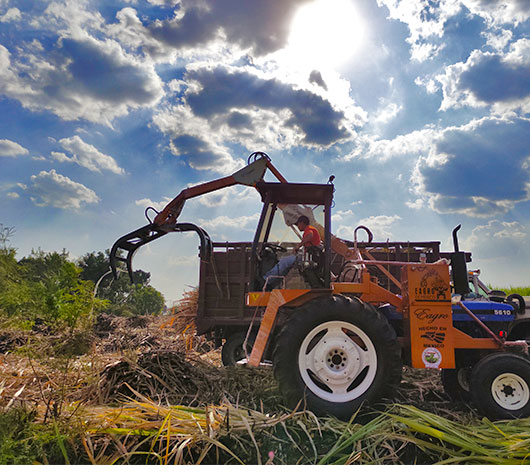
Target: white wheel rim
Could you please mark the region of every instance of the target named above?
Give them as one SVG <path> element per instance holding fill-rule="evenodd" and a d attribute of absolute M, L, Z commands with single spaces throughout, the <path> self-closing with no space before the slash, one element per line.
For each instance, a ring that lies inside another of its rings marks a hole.
<path fill-rule="evenodd" d="M 366 392 L 373 382 L 377 369 L 377 353 L 371 340 L 363 331 L 353 324 L 341 321 L 329 321 L 314 328 L 304 339 L 300 348 L 298 362 L 301 376 L 308 389 L 317 396 L 327 401 L 334 402 L 346 402 L 357 398 Z"/>
<path fill-rule="evenodd" d="M 491 386 L 492 395 L 496 403 L 506 410 L 518 410 L 524 407 L 530 400 L 530 390 L 526 381 L 517 374 L 509 373 L 504 373 L 495 378 Z"/>

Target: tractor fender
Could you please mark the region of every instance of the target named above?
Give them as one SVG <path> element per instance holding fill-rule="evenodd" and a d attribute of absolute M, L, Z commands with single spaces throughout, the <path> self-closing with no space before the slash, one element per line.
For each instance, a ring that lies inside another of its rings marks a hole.
<path fill-rule="evenodd" d="M 530 340 L 530 318 L 519 318 L 511 322 L 508 332 L 508 340 L 512 341 L 515 340 Z"/>

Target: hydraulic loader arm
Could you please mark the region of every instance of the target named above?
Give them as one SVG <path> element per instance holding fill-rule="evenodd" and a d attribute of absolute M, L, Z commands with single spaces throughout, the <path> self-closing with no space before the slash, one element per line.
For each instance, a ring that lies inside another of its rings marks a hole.
<path fill-rule="evenodd" d="M 248 165 L 232 175 L 186 189 L 182 191 L 170 202 L 166 206 L 154 219 L 154 224 L 159 226 L 167 224 L 171 225 L 176 223 L 177 219 L 181 212 L 186 200 L 198 196 L 234 185 L 241 184 L 241 185 L 254 186 L 258 182 L 262 180 L 267 169 L 271 171 L 281 182 L 287 182 L 272 164 L 269 157 L 265 153 L 259 152 L 255 152 L 248 158 Z"/>
<path fill-rule="evenodd" d="M 278 180 L 285 183 L 285 179 L 272 164 L 267 154 L 260 152 L 255 152 L 248 157 L 248 165 L 232 175 L 188 188 L 182 191 L 157 214 L 153 222 L 119 238 L 112 247 L 110 255 L 110 264 L 114 277 L 117 278 L 117 262 L 125 262 L 131 282 L 133 281 L 132 259 L 136 251 L 142 246 L 171 232 L 195 231 L 199 236 L 201 242 L 200 255 L 201 260 L 208 260 L 211 254 L 212 247 L 210 237 L 202 228 L 190 223 L 176 223 L 187 199 L 199 196 L 237 184 L 252 186 L 263 179 L 266 170 L 270 170 Z M 125 257 L 121 256 L 125 251 Z"/>

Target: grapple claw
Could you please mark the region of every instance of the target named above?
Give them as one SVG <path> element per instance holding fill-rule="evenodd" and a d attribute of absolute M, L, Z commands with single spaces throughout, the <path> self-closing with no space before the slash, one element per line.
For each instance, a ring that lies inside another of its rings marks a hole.
<path fill-rule="evenodd" d="M 110 253 L 110 265 L 114 278 L 117 279 L 117 268 L 118 262 L 122 262 L 126 263 L 127 270 L 131 283 L 135 282 L 132 265 L 132 260 L 136 251 L 142 246 L 171 232 L 178 232 L 195 231 L 199 236 L 201 242 L 199 255 L 202 260 L 209 260 L 212 252 L 212 244 L 209 235 L 201 228 L 196 225 L 189 223 L 179 223 L 172 225 L 165 225 L 159 226 L 155 224 L 149 224 L 123 236 L 116 241 L 113 246 Z M 122 257 L 120 251 L 126 251 L 126 256 Z"/>

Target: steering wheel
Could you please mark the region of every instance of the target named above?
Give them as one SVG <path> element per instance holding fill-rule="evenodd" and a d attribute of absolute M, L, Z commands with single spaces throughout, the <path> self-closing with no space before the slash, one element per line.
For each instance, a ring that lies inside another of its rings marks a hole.
<path fill-rule="evenodd" d="M 285 247 L 278 245 L 270 243 L 264 243 L 263 245 L 263 249 L 268 248 L 275 252 L 286 252 L 288 251 Z"/>

